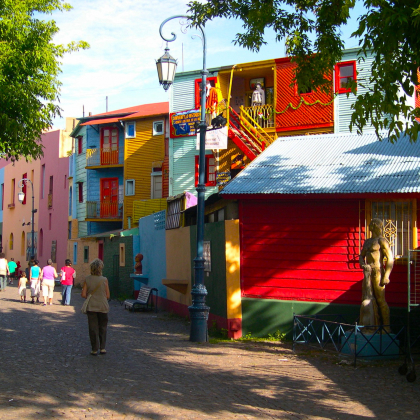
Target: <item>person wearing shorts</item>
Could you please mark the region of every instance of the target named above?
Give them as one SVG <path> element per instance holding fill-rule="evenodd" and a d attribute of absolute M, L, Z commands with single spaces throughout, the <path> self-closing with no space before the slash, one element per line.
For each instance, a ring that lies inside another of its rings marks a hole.
<path fill-rule="evenodd" d="M 42 292 L 44 299 L 43 307 L 47 305 L 47 304 L 52 305 L 54 287 L 55 283 L 55 279 L 57 275 L 56 269 L 52 265 L 53 261 L 50 259 L 48 259 L 47 264 L 42 270 L 41 274 L 42 280 Z"/>
<path fill-rule="evenodd" d="M 26 285 L 28 281 L 27 277 L 25 272 L 23 272 L 20 278 L 18 285 L 19 297 L 20 295 L 21 302 L 26 302 Z"/>
<path fill-rule="evenodd" d="M 33 264 L 35 264 L 31 266 L 29 271 L 30 273 L 30 282 L 32 303 L 35 303 L 34 299 L 37 298 L 37 303 L 39 303 L 40 285 L 41 274 L 41 270 L 39 266 L 38 267 L 39 261 L 34 259 Z"/>

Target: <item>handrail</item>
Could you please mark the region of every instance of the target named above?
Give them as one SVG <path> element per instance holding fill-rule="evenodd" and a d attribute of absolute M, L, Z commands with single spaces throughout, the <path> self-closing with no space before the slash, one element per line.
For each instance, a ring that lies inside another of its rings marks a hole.
<path fill-rule="evenodd" d="M 244 118 L 237 114 L 234 109 L 230 108 L 232 112 L 233 117 L 237 120 L 238 127 L 234 127 L 238 130 L 241 130 L 247 134 L 253 144 L 255 141 L 254 147 L 258 148 L 262 152 L 265 148 L 265 140 L 260 137 L 262 137 L 258 131 Z"/>
<path fill-rule="evenodd" d="M 267 145 L 270 145 L 273 141 L 272 139 L 258 123 L 258 122 L 254 120 L 254 119 L 245 109 L 242 105 L 240 106 L 241 114 L 242 119 L 242 113 L 252 122 L 257 129 L 259 134 L 262 136 L 267 143 Z"/>

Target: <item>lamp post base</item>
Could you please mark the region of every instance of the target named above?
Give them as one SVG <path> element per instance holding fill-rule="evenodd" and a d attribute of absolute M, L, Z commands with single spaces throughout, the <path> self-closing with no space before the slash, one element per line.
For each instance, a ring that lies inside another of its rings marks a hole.
<path fill-rule="evenodd" d="M 195 342 L 208 342 L 208 331 L 207 322 L 210 308 L 205 305 L 205 296 L 207 295 L 207 291 L 204 285 L 194 285 L 191 292 L 193 299 L 193 304 L 188 308 L 189 310 L 191 323 L 190 334 L 190 341 Z"/>

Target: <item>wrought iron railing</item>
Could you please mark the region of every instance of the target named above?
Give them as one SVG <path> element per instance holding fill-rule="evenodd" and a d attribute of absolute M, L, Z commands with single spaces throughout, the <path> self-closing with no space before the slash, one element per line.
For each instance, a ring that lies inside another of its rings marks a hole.
<path fill-rule="evenodd" d="M 310 316 L 298 315 L 294 315 L 293 332 L 293 350 L 297 344 L 303 344 L 325 350 L 335 351 L 349 356 L 353 358 L 355 365 L 358 358 L 395 358 L 405 353 L 406 349 L 405 327 L 402 323 L 389 326 L 366 326 L 348 323 L 341 315 L 314 315 Z"/>
<path fill-rule="evenodd" d="M 105 200 L 101 201 L 86 201 L 86 217 L 89 219 L 94 219 L 98 218 L 105 219 L 122 219 L 123 215 L 123 201 L 114 201 Z"/>
<path fill-rule="evenodd" d="M 275 124 L 274 123 L 274 109 L 272 105 L 260 105 L 262 106 L 245 107 L 241 107 L 241 117 L 247 119 L 249 123 L 254 124 L 256 121 L 261 128 L 261 129 L 270 128 L 274 128 Z"/>

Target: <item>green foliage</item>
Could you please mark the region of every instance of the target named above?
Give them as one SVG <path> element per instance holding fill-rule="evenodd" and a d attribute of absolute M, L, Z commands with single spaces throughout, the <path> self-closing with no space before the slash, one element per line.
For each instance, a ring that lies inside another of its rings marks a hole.
<path fill-rule="evenodd" d="M 360 133 L 366 125 L 373 124 L 379 138 L 382 130 L 386 131 L 392 142 L 397 140 L 401 133 L 405 131 L 412 141 L 416 141 L 419 129 L 415 118 L 420 116 L 420 109 L 414 109 L 407 104 L 407 97 L 413 95 L 413 84 L 417 84 L 417 68 L 420 62 L 420 38 L 417 30 L 420 26 L 420 0 L 399 0 L 391 2 L 387 0 L 364 0 L 364 5 L 367 12 L 359 18 L 359 24 L 352 36 L 359 40 L 359 60 L 363 60 L 367 55 L 373 54 L 374 59 L 371 78 L 367 80 L 357 80 L 358 85 L 365 85 L 369 91 L 358 96 L 353 108 L 351 125 Z M 355 0 L 209 0 L 205 2 L 192 1 L 188 4 L 192 25 L 203 24 L 215 17 L 242 19 L 244 32 L 236 35 L 235 43 L 256 52 L 264 43 L 264 32 L 266 28 L 271 28 L 277 33 L 277 40 L 285 39 L 288 54 L 298 65 L 296 76 L 297 83 L 302 89 L 319 88 L 326 92 L 331 88 L 331 81 L 329 77 L 335 63 L 341 60 L 344 45 L 341 36 L 340 28 L 348 22 L 350 15 L 356 4 Z M 351 83 L 352 94 L 356 94 L 357 84 Z"/>
<path fill-rule="evenodd" d="M 52 40 L 59 30 L 54 20 L 41 20 L 42 14 L 50 14 L 56 11 L 67 11 L 71 9 L 70 5 L 59 0 L 0 0 L 0 155 L 7 157 L 15 157 L 36 158 L 42 155 L 42 146 L 40 139 L 42 132 L 51 127 L 53 118 L 60 115 L 60 108 L 57 104 L 59 97 L 61 83 L 58 79 L 61 64 L 60 60 L 66 53 L 90 47 L 86 42 L 73 42 L 67 45 L 54 44 Z"/>

